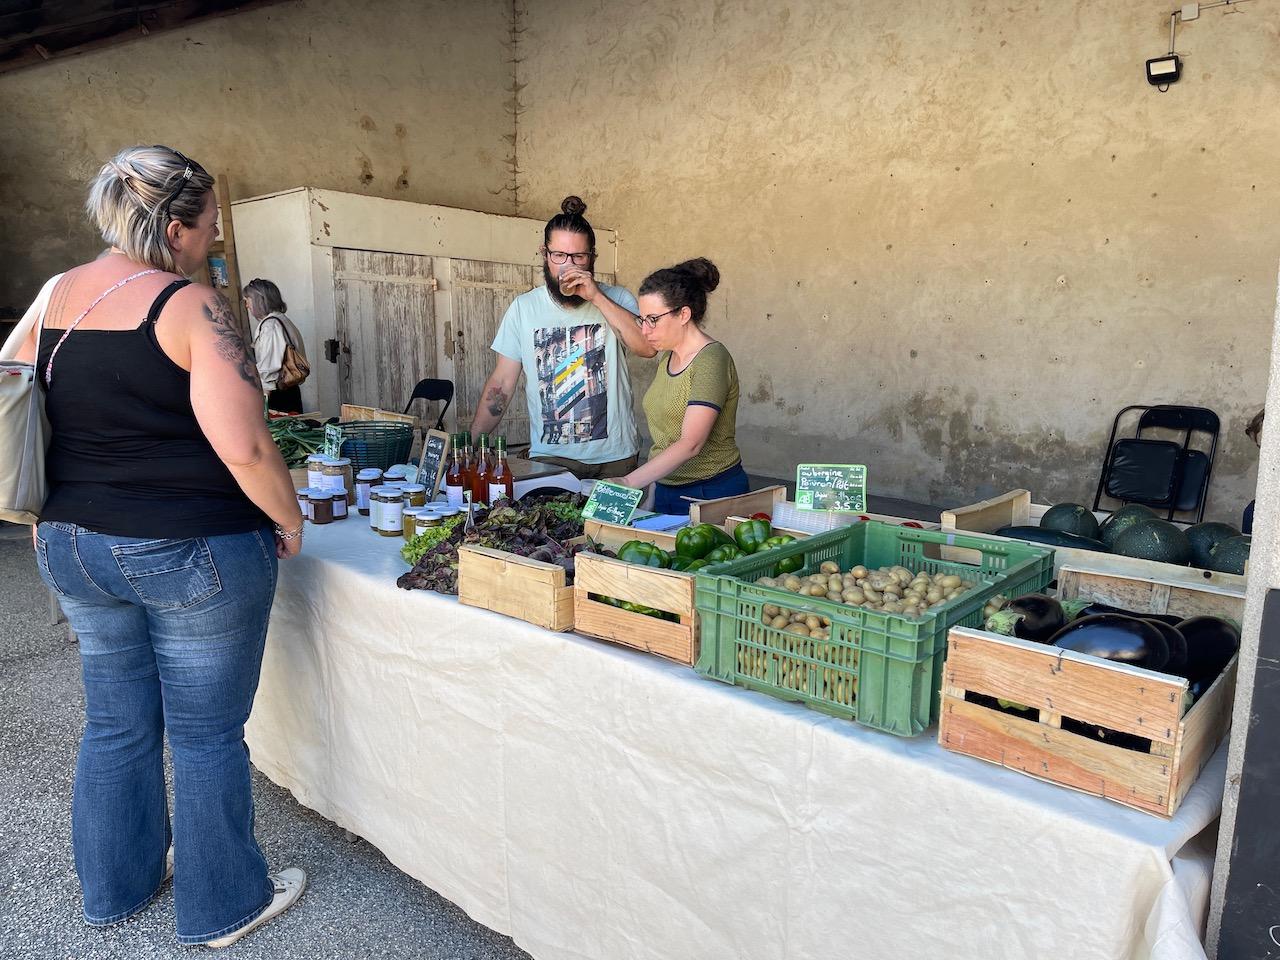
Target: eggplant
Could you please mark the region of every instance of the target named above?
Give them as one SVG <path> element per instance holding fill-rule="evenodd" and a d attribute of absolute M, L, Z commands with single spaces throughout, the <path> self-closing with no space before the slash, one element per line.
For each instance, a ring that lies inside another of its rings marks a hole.
<path fill-rule="evenodd" d="M 1011 601 L 986 621 L 987 630 L 1005 635 L 1010 635 L 1035 642 L 1046 643 L 1066 624 L 1066 618 L 1062 608 L 1056 599 L 1040 594 L 1027 594 Z"/>
<path fill-rule="evenodd" d="M 1101 614 L 1114 614 L 1147 620 L 1156 620 L 1176 627 L 1184 619 L 1174 615 L 1136 612 L 1094 601 L 1089 604 L 1079 611 L 1077 618 Z"/>
<path fill-rule="evenodd" d="M 1152 670 L 1162 670 L 1169 659 L 1169 646 L 1162 633 L 1153 625 L 1143 620 L 1115 614 L 1098 614 L 1078 619 L 1066 625 L 1051 638 L 1051 644 L 1060 648 Z"/>
<path fill-rule="evenodd" d="M 1212 682 L 1222 671 L 1239 648 L 1240 631 L 1231 624 L 1219 618 L 1210 616 L 1201 616 L 1182 621 L 1178 626 L 1187 643 L 1187 663 L 1183 675 L 1193 682 L 1201 682 L 1201 692 L 1208 689 Z"/>
<path fill-rule="evenodd" d="M 1169 658 L 1162 670 L 1166 673 L 1178 676 L 1182 676 L 1187 664 L 1187 642 L 1184 636 L 1178 628 L 1152 616 L 1142 618 L 1160 630 L 1169 647 Z"/>
<path fill-rule="evenodd" d="M 1152 740 L 1140 736 L 1086 723 L 1064 716 L 1061 720 L 1061 730 L 1081 736 L 1091 740 L 1130 750 L 1141 752 L 1150 752 Z"/>

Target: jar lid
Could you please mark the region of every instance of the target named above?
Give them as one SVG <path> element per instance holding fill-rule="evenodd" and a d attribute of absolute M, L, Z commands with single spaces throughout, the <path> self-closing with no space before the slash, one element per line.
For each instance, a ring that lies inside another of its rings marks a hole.
<path fill-rule="evenodd" d="M 330 458 L 328 461 L 328 465 L 339 466 L 349 466 L 351 462 L 350 458 L 339 457 L 335 458 Z"/>
<path fill-rule="evenodd" d="M 374 468 L 367 468 L 359 471 L 357 475 L 357 479 L 362 480 L 372 480 L 380 478 L 383 475 L 381 470 Z"/>
<path fill-rule="evenodd" d="M 438 511 L 438 515 L 443 518 L 448 518 L 460 515 L 461 511 L 456 508 L 447 508 Z"/>
<path fill-rule="evenodd" d="M 340 486 L 331 488 L 330 491 L 336 496 L 340 496 L 345 498 L 348 492 L 346 486 Z"/>
<path fill-rule="evenodd" d="M 323 453 L 312 453 L 306 459 L 306 463 L 319 462 L 328 459 Z"/>
<path fill-rule="evenodd" d="M 426 511 L 420 507 L 406 507 L 402 513 L 407 517 L 411 517 L 419 515 Z"/>
<path fill-rule="evenodd" d="M 406 483 L 402 485 L 402 491 L 405 493 L 416 493 L 425 492 L 426 488 L 424 484 L 410 483 Z"/>
<path fill-rule="evenodd" d="M 319 488 L 313 488 L 309 496 L 313 500 L 330 500 L 334 498 L 335 492 L 327 489 Z"/>
<path fill-rule="evenodd" d="M 405 468 L 400 466 L 391 466 L 384 471 L 383 474 L 385 478 L 390 479 L 394 478 L 401 479 L 405 476 Z"/>

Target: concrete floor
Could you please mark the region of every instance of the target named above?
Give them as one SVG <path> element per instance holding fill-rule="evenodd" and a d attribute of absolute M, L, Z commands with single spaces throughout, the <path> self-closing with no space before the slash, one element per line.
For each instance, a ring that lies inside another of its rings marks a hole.
<path fill-rule="evenodd" d="M 140 915 L 107 931 L 89 928 L 81 920 L 80 892 L 70 849 L 71 784 L 83 708 L 76 647 L 67 641 L 65 627 L 49 624 L 48 595 L 36 572 L 27 529 L 0 523 L 0 811 L 0 958 L 70 958 L 88 960 L 192 957 L 194 950 L 176 945 L 172 903 L 168 889 Z M 528 957 L 509 940 L 471 920 L 458 908 L 394 867 L 366 842 L 348 843 L 340 829 L 296 803 L 288 793 L 254 774 L 258 838 L 272 867 L 301 866 L 310 874 L 307 892 L 297 905 L 226 951 L 226 956 L 267 960 L 383 957 L 452 960 L 511 960 Z"/>

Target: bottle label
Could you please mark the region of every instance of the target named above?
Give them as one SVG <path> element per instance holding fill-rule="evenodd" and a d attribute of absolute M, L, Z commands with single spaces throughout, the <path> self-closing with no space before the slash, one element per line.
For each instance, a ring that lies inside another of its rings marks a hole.
<path fill-rule="evenodd" d="M 447 485 L 445 489 L 447 500 L 451 508 L 462 508 L 464 501 L 463 493 L 464 489 L 462 485 Z"/>
<path fill-rule="evenodd" d="M 507 496 L 507 492 L 505 484 L 501 483 L 490 483 L 488 486 L 488 495 L 489 503 L 492 504 Z"/>

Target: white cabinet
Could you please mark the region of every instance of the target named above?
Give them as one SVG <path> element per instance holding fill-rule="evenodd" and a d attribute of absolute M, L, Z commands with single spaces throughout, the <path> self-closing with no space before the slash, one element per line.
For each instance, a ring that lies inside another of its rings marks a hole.
<path fill-rule="evenodd" d="M 515 296 L 542 283 L 541 256 L 543 221 L 361 196 L 305 187 L 233 203 L 239 269 L 243 282 L 261 276 L 279 285 L 291 317 L 304 337 L 313 372 L 302 388 L 305 409 L 335 414 L 343 401 L 401 411 L 418 379 L 436 377 L 454 381 L 456 394 L 447 426 L 468 423 L 494 361 L 490 346 L 501 317 Z M 611 283 L 616 273 L 616 234 L 597 228 L 597 277 Z M 512 444 L 527 441 L 529 428 L 522 384 L 502 426 Z"/>

